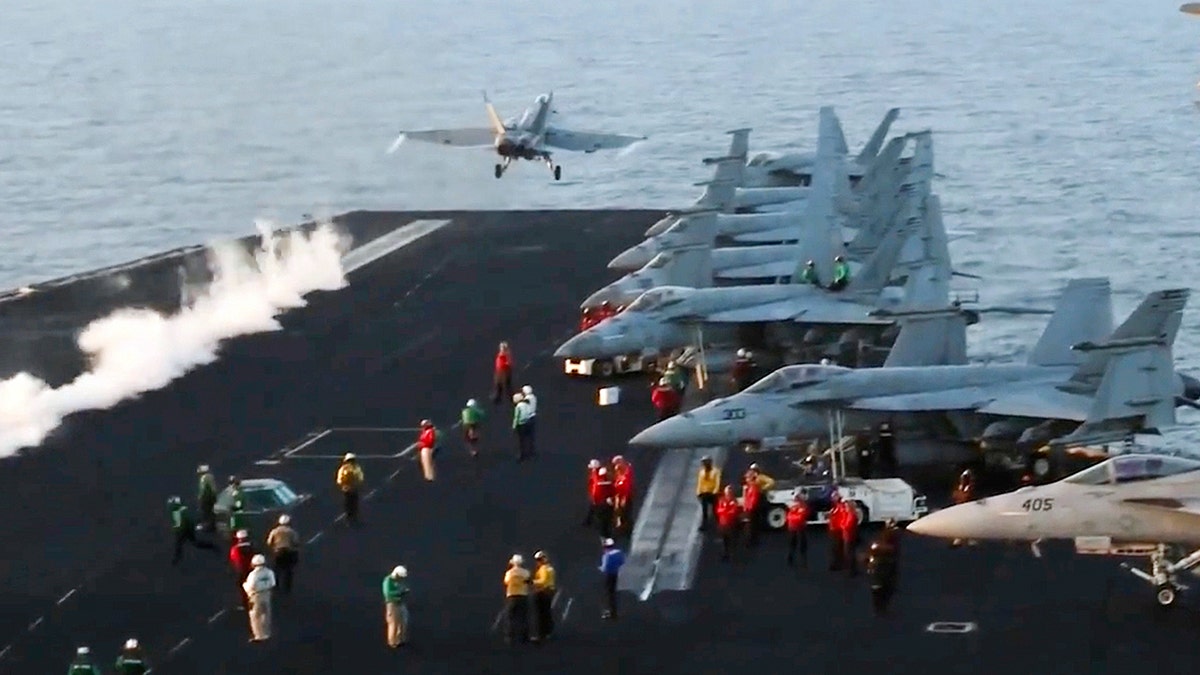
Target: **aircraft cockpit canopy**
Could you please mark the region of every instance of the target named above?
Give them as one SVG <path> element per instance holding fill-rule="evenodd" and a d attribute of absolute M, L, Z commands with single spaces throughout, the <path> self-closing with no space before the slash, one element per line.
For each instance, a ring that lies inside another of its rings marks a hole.
<path fill-rule="evenodd" d="M 1131 454 L 1113 457 L 1065 479 L 1064 482 L 1087 485 L 1108 485 L 1155 479 L 1189 472 L 1200 471 L 1200 461 L 1178 457 L 1142 454 Z"/>
<path fill-rule="evenodd" d="M 744 390 L 748 393 L 785 393 L 797 390 L 826 380 L 835 375 L 853 370 L 845 367 L 830 365 L 802 365 L 788 366 L 777 370 Z"/>
<path fill-rule="evenodd" d="M 628 306 L 626 312 L 645 312 L 654 311 L 679 302 L 688 297 L 693 289 L 675 286 L 661 286 L 647 291 L 641 295 Z"/>
<path fill-rule="evenodd" d="M 669 251 L 657 253 L 646 266 L 653 269 L 659 269 L 665 266 L 673 257 Z"/>

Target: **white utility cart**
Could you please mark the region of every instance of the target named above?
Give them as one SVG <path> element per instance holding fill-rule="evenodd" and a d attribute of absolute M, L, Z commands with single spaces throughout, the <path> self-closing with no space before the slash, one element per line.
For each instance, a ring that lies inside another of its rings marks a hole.
<path fill-rule="evenodd" d="M 564 359 L 564 372 L 568 375 L 588 377 L 596 376 L 603 377 L 608 377 L 621 374 L 643 372 L 647 370 L 648 360 L 638 355 L 628 355 L 607 359 Z"/>

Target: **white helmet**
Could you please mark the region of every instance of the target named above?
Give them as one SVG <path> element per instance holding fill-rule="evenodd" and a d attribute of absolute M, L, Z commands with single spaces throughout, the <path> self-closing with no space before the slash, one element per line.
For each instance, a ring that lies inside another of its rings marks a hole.
<path fill-rule="evenodd" d="M 209 470 L 209 465 L 205 464 L 203 464 L 198 467 L 197 471 L 202 474 L 204 473 L 208 473 L 210 469 Z"/>
<path fill-rule="evenodd" d="M 84 656 L 89 654 L 90 652 L 89 648 L 85 646 L 77 648 L 77 655 Z"/>
<path fill-rule="evenodd" d="M 820 365 L 826 366 L 831 364 L 831 360 L 828 358 L 822 358 L 820 361 Z"/>
<path fill-rule="evenodd" d="M 604 467 L 602 467 L 598 470 L 598 474 L 602 476 L 607 475 L 608 471 L 608 469 Z"/>
<path fill-rule="evenodd" d="M 605 538 L 603 541 L 603 546 L 607 547 L 611 547 L 615 546 L 615 543 L 613 539 L 609 538 Z"/>
<path fill-rule="evenodd" d="M 284 514 L 279 517 L 278 521 L 279 525 L 288 525 L 290 522 L 290 515 Z"/>
<path fill-rule="evenodd" d="M 356 455 L 354 453 L 350 452 L 351 453 L 346 453 L 343 459 L 344 463 L 356 459 Z"/>
<path fill-rule="evenodd" d="M 477 403 L 476 399 L 472 398 L 467 401 L 466 404 L 467 407 L 473 407 L 477 405 Z"/>
<path fill-rule="evenodd" d="M 406 567 L 402 566 L 397 566 L 392 570 L 391 576 L 397 578 L 407 578 L 407 571 Z"/>
<path fill-rule="evenodd" d="M 749 470 L 755 471 L 759 471 L 760 467 L 758 463 L 753 463 L 749 466 Z"/>
<path fill-rule="evenodd" d="M 514 393 L 512 399 L 514 403 L 522 402 L 523 398 L 523 394 L 521 393 Z"/>
<path fill-rule="evenodd" d="M 740 348 L 739 350 L 738 348 L 736 355 L 739 357 L 743 357 L 743 358 L 747 356 L 747 352 L 744 348 Z"/>
<path fill-rule="evenodd" d="M 601 465 L 598 459 L 593 459 L 589 461 L 588 466 L 589 469 L 595 469 L 600 468 Z"/>
<path fill-rule="evenodd" d="M 137 649 L 139 645 L 138 640 L 134 638 L 130 638 L 125 642 L 124 647 L 126 650 L 130 650 Z"/>
<path fill-rule="evenodd" d="M 615 464 L 623 463 L 625 461 L 623 456 L 621 455 L 617 455 L 612 458 L 612 463 Z"/>
<path fill-rule="evenodd" d="M 519 554 L 514 554 L 510 560 L 510 564 L 515 565 L 522 565 L 524 561 L 523 557 Z"/>
<path fill-rule="evenodd" d="M 522 388 L 522 393 L 527 396 L 533 394 L 533 388 L 529 385 L 524 385 Z"/>
<path fill-rule="evenodd" d="M 260 554 L 257 554 L 252 557 L 251 562 L 252 566 L 258 567 L 262 566 L 266 564 L 266 559 L 264 555 Z"/>
<path fill-rule="evenodd" d="M 236 531 L 236 538 L 240 540 L 247 539 L 249 535 L 248 531 L 244 529 Z"/>

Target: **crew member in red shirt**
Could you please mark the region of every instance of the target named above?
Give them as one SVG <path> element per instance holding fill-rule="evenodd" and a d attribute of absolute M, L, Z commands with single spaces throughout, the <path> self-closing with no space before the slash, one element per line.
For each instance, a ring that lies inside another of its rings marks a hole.
<path fill-rule="evenodd" d="M 499 405 L 502 396 L 511 399 L 513 393 L 512 380 L 512 355 L 507 342 L 500 342 L 494 361 L 493 398 L 494 405 Z"/>
<path fill-rule="evenodd" d="M 745 513 L 746 527 L 746 544 L 748 548 L 756 546 L 758 542 L 758 532 L 760 527 L 761 517 L 760 509 L 763 507 L 762 491 L 757 481 L 748 478 L 743 482 L 742 505 Z"/>
<path fill-rule="evenodd" d="M 855 577 L 858 573 L 856 555 L 858 520 L 856 510 L 848 503 L 840 499 L 834 509 L 837 517 L 838 527 L 840 534 L 841 558 L 848 567 L 850 576 Z M 833 521 L 834 513 L 831 513 L 831 526 Z"/>
<path fill-rule="evenodd" d="M 588 511 L 582 526 L 589 527 L 598 520 L 600 507 L 604 502 L 604 496 L 601 492 L 599 486 L 599 471 L 601 467 L 600 461 L 596 459 L 591 459 L 588 464 Z"/>
<path fill-rule="evenodd" d="M 611 538 L 613 526 L 614 498 L 614 485 L 611 471 L 606 467 L 601 466 L 597 471 L 595 486 L 592 495 L 596 510 L 597 524 L 600 534 L 604 538 Z"/>
<path fill-rule="evenodd" d="M 632 465 L 620 455 L 613 458 L 612 464 L 614 507 L 614 528 L 619 530 L 631 528 L 633 490 L 634 489 Z"/>
<path fill-rule="evenodd" d="M 435 471 L 434 456 L 438 445 L 439 437 L 438 431 L 430 420 L 426 419 L 421 421 L 420 428 L 421 430 L 417 442 L 420 461 L 425 481 L 432 482 L 435 478 Z"/>
<path fill-rule="evenodd" d="M 657 412 L 657 421 L 661 421 L 678 414 L 680 403 L 680 397 L 678 392 L 666 378 L 660 378 L 652 391 L 651 400 Z"/>
<path fill-rule="evenodd" d="M 717 523 L 722 542 L 722 561 L 729 561 L 733 550 L 733 542 L 737 532 L 742 510 L 737 500 L 732 486 L 726 484 L 722 495 L 716 502 L 715 510 Z"/>
<path fill-rule="evenodd" d="M 807 553 L 808 545 L 806 532 L 809 516 L 809 507 L 801 495 L 797 494 L 793 503 L 789 508 L 786 514 L 786 525 L 789 535 L 787 563 L 790 567 L 795 565 L 795 553 L 798 545 L 800 553 L 802 566 L 807 568 Z"/>
<path fill-rule="evenodd" d="M 240 530 L 236 533 L 234 542 L 229 551 L 229 559 L 236 583 L 243 610 L 249 612 L 249 600 L 242 587 L 243 583 L 253 568 L 252 561 L 254 554 L 253 548 L 246 530 Z"/>
<path fill-rule="evenodd" d="M 828 536 L 830 544 L 830 556 L 829 571 L 835 571 L 841 570 L 845 564 L 844 557 L 845 548 L 843 542 L 843 505 L 839 494 L 835 489 L 831 497 L 831 507 L 827 515 Z"/>

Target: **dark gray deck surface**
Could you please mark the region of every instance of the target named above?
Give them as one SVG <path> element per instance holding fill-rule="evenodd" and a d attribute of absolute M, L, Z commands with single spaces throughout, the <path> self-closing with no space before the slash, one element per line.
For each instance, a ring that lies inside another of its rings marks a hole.
<path fill-rule="evenodd" d="M 114 410 L 76 415 L 36 453 L 0 462 L 1 542 L 0 673 L 61 673 L 78 644 L 89 644 L 107 669 L 123 639 L 136 635 L 148 649 L 156 673 L 236 674 L 301 673 L 601 673 L 853 672 L 872 665 L 883 672 L 1048 673 L 1193 672 L 1199 664 L 1200 617 L 1191 602 L 1167 612 L 1154 607 L 1151 590 L 1106 559 L 1083 559 L 1052 548 L 1038 561 L 1024 548 L 988 546 L 959 550 L 911 537 L 905 541 L 899 593 L 891 617 L 871 616 L 865 580 L 827 573 L 824 537 L 814 531 L 810 570 L 796 574 L 785 567 L 778 536 L 733 566 L 721 564 L 707 545 L 693 591 L 655 596 L 646 604 L 624 595 L 620 622 L 599 619 L 598 540 L 581 526 L 585 461 L 622 452 L 633 460 L 643 487 L 653 473 L 654 456 L 624 450 L 624 441 L 653 418 L 642 382 L 628 379 L 621 406 L 597 408 L 595 383 L 569 380 L 548 354 L 576 325 L 578 300 L 611 278 L 604 262 L 640 237 L 657 214 L 646 212 L 505 214 L 355 214 L 347 224 L 366 239 L 417 218 L 453 217 L 453 224 L 352 275 L 349 289 L 310 297 L 310 306 L 285 316 L 286 331 L 230 341 L 220 361 Z M 238 611 L 224 556 L 189 549 L 181 566 L 172 569 L 164 499 L 173 492 L 194 501 L 194 468 L 210 462 L 218 475 L 275 476 L 316 497 L 297 511 L 293 522 L 306 541 L 294 596 L 276 602 L 276 638 L 265 646 L 248 646 L 246 618 Z M 311 455 L 393 455 L 414 440 L 408 432 L 333 432 L 276 465 L 256 465 L 315 431 L 332 427 L 411 427 L 431 416 L 447 431 L 465 398 L 486 396 L 496 341 L 513 344 L 521 384 L 533 384 L 540 397 L 539 459 L 521 466 L 512 462 L 507 406 L 488 420 L 484 458 L 474 466 L 454 437 L 439 459 L 439 480 L 427 486 L 411 459 L 363 459 L 370 495 L 360 530 L 334 523 L 341 507 L 332 484 L 336 461 Z M 500 579 L 509 554 L 549 550 L 560 573 L 558 640 L 540 647 L 505 648 L 493 626 L 502 602 Z M 408 566 L 413 586 L 411 648 L 394 654 L 384 647 L 380 580 L 396 563 Z M 957 635 L 930 633 L 925 627 L 938 621 L 975 622 L 975 631 Z M 65 325 L 89 292 L 79 289 L 59 303 Z M 37 317 L 39 300 L 24 299 L 23 317 Z M 71 376 L 73 366 L 61 365 L 58 380 Z M 735 455 L 727 471 L 747 464 Z"/>

